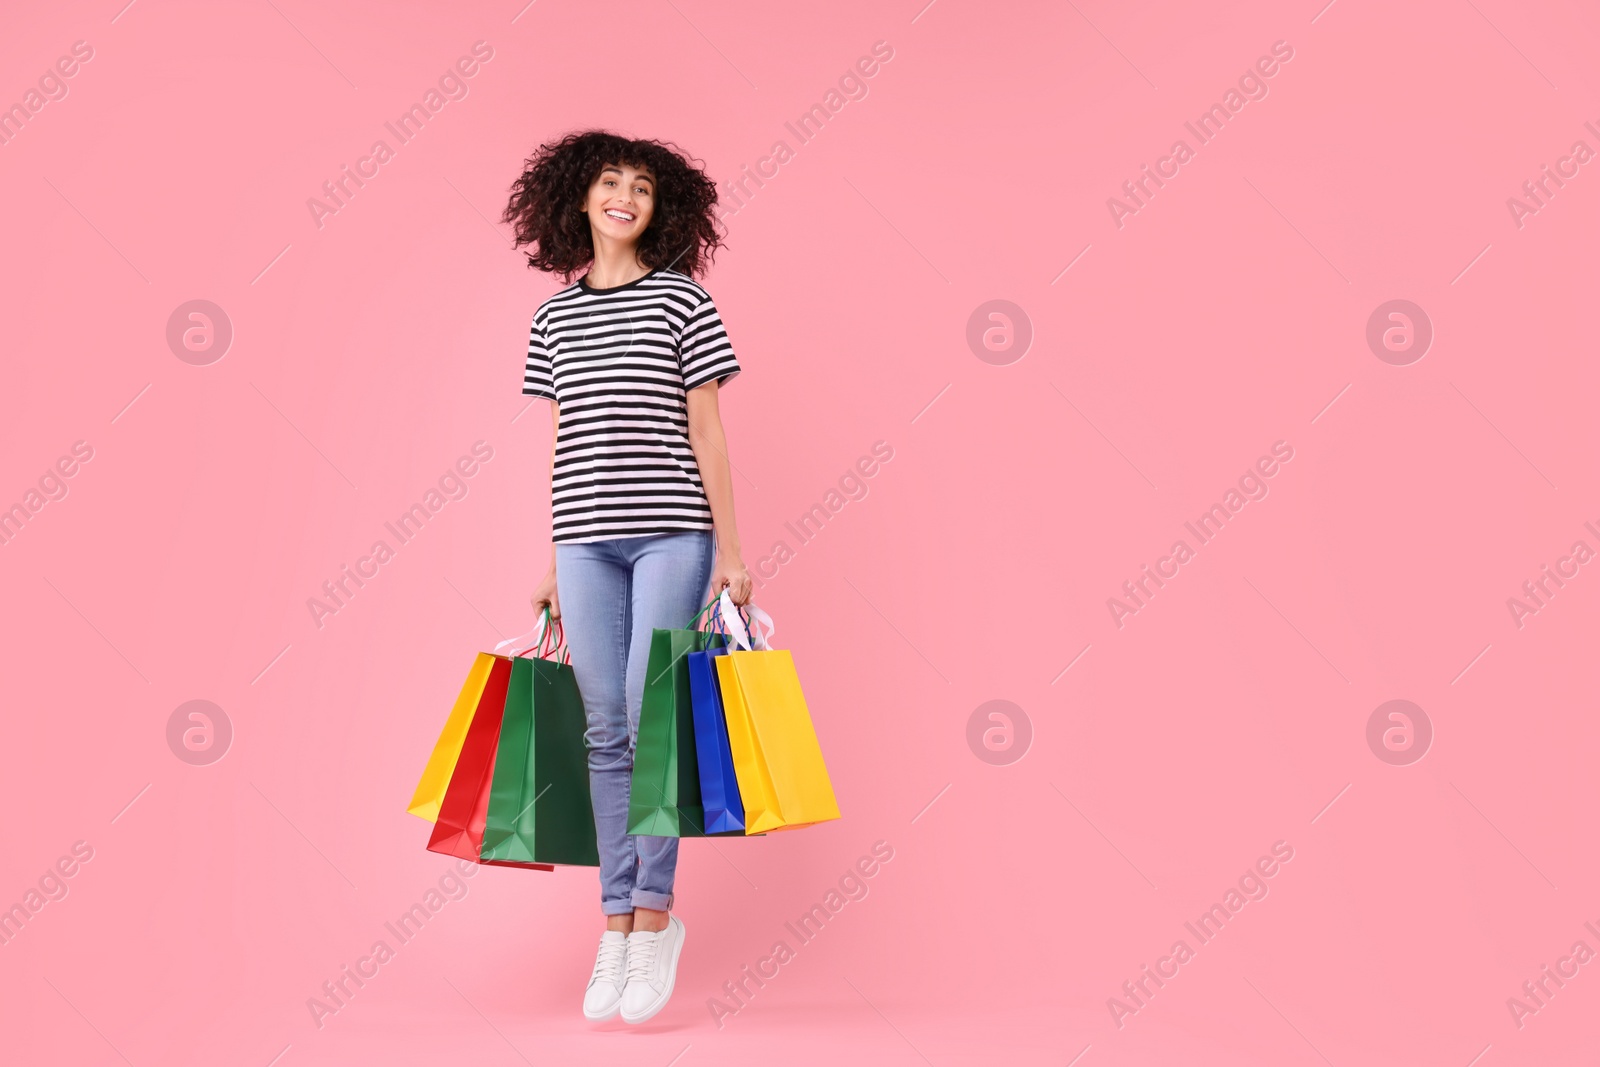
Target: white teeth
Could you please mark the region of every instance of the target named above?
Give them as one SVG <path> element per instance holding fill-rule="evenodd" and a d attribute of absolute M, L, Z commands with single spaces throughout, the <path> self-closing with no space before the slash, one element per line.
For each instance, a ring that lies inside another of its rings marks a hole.
<path fill-rule="evenodd" d="M 605 213 L 614 218 L 624 221 L 633 221 L 634 217 L 626 213 L 612 210 L 609 210 Z"/>

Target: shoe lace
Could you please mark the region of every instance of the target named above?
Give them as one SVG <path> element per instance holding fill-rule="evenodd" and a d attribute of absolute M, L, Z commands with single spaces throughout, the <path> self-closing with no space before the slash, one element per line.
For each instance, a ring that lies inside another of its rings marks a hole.
<path fill-rule="evenodd" d="M 648 981 L 652 976 L 660 938 L 660 934 L 647 938 L 630 938 L 629 949 L 627 957 L 626 981 L 631 983 L 635 980 Z"/>
<path fill-rule="evenodd" d="M 610 943 L 602 943 L 596 961 L 591 983 L 602 980 L 614 982 L 621 976 L 623 969 L 623 961 L 627 948 L 625 943 L 614 944 Z"/>

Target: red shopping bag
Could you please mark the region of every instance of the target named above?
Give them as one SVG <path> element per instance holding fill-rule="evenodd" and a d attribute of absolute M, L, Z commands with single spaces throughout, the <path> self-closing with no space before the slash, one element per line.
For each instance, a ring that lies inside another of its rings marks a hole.
<path fill-rule="evenodd" d="M 439 809 L 439 814 L 427 846 L 429 850 L 481 863 L 480 853 L 493 781 L 495 757 L 512 666 L 510 658 L 497 656 Z M 553 865 L 490 861 L 493 865 L 514 866 L 553 872 Z"/>

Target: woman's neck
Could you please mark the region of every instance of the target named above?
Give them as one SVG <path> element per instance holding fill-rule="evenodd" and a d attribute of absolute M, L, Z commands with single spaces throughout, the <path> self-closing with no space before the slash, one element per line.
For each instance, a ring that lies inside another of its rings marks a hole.
<path fill-rule="evenodd" d="M 594 260 L 585 277 L 590 287 L 601 289 L 623 285 L 642 277 L 651 271 L 638 261 L 636 244 L 618 246 L 605 241 L 596 244 Z"/>

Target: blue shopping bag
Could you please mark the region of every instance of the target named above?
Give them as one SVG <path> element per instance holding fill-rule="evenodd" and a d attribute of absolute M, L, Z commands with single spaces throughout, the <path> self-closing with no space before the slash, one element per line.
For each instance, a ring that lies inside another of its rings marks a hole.
<path fill-rule="evenodd" d="M 686 658 L 691 695 L 691 704 L 705 824 L 704 829 L 707 834 L 741 832 L 745 830 L 744 810 L 733 765 L 714 657 L 727 654 L 728 647 L 715 647 L 704 651 L 690 652 Z"/>

